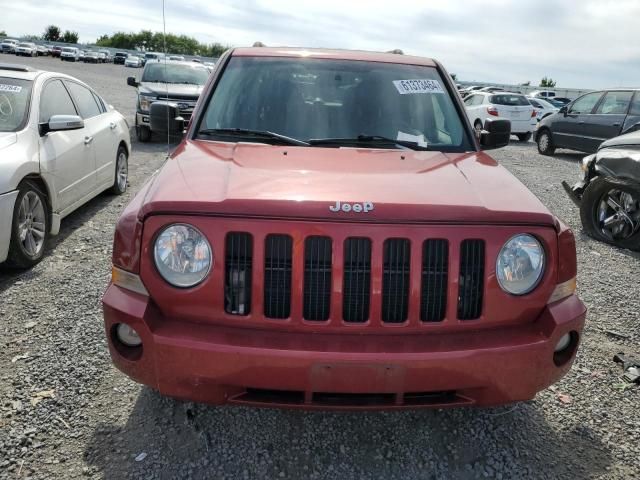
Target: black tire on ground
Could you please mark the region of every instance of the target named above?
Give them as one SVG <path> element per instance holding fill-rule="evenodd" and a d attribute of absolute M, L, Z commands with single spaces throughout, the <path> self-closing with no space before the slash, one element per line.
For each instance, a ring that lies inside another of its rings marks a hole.
<path fill-rule="evenodd" d="M 536 140 L 538 152 L 543 155 L 553 155 L 555 152 L 555 148 L 551 134 L 547 128 L 538 133 Z"/>
<path fill-rule="evenodd" d="M 520 142 L 528 142 L 531 138 L 532 135 L 531 132 L 529 132 L 522 134 L 518 134 L 516 135 L 518 138 Z"/>
<path fill-rule="evenodd" d="M 19 187 L 19 192 L 14 207 L 10 245 L 8 255 L 6 262 L 6 266 L 13 268 L 27 269 L 37 264 L 43 258 L 49 234 L 50 226 L 50 217 L 48 209 L 48 201 L 46 195 L 37 184 L 27 180 L 22 182 Z M 37 198 L 41 203 L 44 208 L 44 234 L 41 248 L 34 254 L 29 254 L 20 237 L 19 223 L 20 208 L 26 195 L 30 195 L 33 199 Z"/>
<path fill-rule="evenodd" d="M 145 143 L 150 141 L 151 139 L 151 131 L 148 127 L 140 125 L 136 127 L 136 131 L 138 140 L 141 142 Z"/>
<path fill-rule="evenodd" d="M 480 120 L 476 120 L 474 124 L 474 131 L 479 142 L 480 138 L 480 135 L 483 128 L 482 122 Z"/>
<path fill-rule="evenodd" d="M 111 188 L 111 193 L 115 195 L 120 195 L 126 192 L 128 177 L 128 156 L 126 148 L 121 145 L 118 149 L 116 157 L 115 177 L 113 186 Z M 122 176 L 124 173 L 124 179 Z"/>
<path fill-rule="evenodd" d="M 597 177 L 590 182 L 583 195 L 580 207 L 580 216 L 583 227 L 588 235 L 597 240 L 631 250 L 640 251 L 640 228 L 628 237 L 621 239 L 613 239 L 603 233 L 600 226 L 600 222 L 598 216 L 600 203 L 603 199 L 610 191 L 615 190 L 630 194 L 638 201 L 640 201 L 640 184 L 626 179 L 610 177 Z"/>

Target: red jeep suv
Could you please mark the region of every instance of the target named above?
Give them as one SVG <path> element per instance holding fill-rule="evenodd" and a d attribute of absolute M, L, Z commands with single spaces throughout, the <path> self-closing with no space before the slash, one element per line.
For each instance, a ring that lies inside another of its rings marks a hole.
<path fill-rule="evenodd" d="M 509 173 L 481 150 L 507 145 L 511 128 L 507 120 L 487 121 L 477 136 L 466 118 L 463 104 L 446 70 L 435 60 L 390 53 L 260 47 L 232 49 L 220 59 L 198 102 L 182 143 L 121 214 L 115 233 L 112 280 L 103 298 L 106 332 L 113 363 L 133 379 L 170 396 L 202 402 L 306 408 L 403 408 L 501 404 L 525 400 L 563 377 L 573 361 L 585 319 L 585 306 L 576 296 L 576 254 L 573 234 Z M 185 126 L 176 104 L 158 99 L 150 105 L 150 121 L 169 133 L 182 133 Z"/>

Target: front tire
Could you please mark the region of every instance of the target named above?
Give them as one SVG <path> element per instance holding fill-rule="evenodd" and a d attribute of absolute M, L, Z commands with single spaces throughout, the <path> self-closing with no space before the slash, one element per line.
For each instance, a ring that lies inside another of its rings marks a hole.
<path fill-rule="evenodd" d="M 528 142 L 531 138 L 532 135 L 531 132 L 529 132 L 522 134 L 518 134 L 516 135 L 518 138 L 520 142 Z"/>
<path fill-rule="evenodd" d="M 136 128 L 137 137 L 140 142 L 145 143 L 149 142 L 151 139 L 151 131 L 148 127 L 140 125 Z"/>
<path fill-rule="evenodd" d="M 126 192 L 128 179 L 128 158 L 127 151 L 124 146 L 120 146 L 117 153 L 114 184 L 111 188 L 111 192 L 115 195 L 120 195 Z"/>
<path fill-rule="evenodd" d="M 43 259 L 46 243 L 49 237 L 50 219 L 48 214 L 47 197 L 41 190 L 39 186 L 29 181 L 25 181 L 20 185 L 14 208 L 11 237 L 8 255 L 6 262 L 7 266 L 15 268 L 26 269 L 34 266 Z"/>
<path fill-rule="evenodd" d="M 555 147 L 551 135 L 549 131 L 546 129 L 539 133 L 536 140 L 538 151 L 540 154 L 549 156 L 555 154 Z"/>
<path fill-rule="evenodd" d="M 598 177 L 590 182 L 583 195 L 580 210 L 581 221 L 587 234 L 597 240 L 630 250 L 640 250 L 640 184 L 626 179 L 611 177 Z"/>

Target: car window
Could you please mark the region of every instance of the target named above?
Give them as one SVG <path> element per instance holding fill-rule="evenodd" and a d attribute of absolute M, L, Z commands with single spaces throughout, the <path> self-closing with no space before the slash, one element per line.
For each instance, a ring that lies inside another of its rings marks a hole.
<path fill-rule="evenodd" d="M 99 107 L 101 112 L 103 113 L 107 111 L 107 109 L 104 103 L 100 97 L 94 93 L 92 92 L 93 95 L 95 100 Z"/>
<path fill-rule="evenodd" d="M 355 138 L 359 135 L 376 135 L 391 138 L 421 137 L 428 145 L 452 151 L 463 151 L 468 148 L 468 139 L 461 119 L 438 71 L 432 67 L 373 62 L 326 59 L 297 59 L 270 57 L 233 57 L 226 67 L 212 96 L 207 103 L 200 130 L 235 128 L 268 131 L 302 140 L 334 138 Z"/>
<path fill-rule="evenodd" d="M 542 104 L 539 102 L 533 99 L 529 99 L 529 102 L 536 108 L 543 108 Z"/>
<path fill-rule="evenodd" d="M 595 112 L 597 114 L 626 114 L 628 109 L 633 92 L 629 91 L 612 91 L 606 93 L 602 101 Z"/>
<path fill-rule="evenodd" d="M 569 113 L 576 114 L 587 114 L 591 113 L 593 109 L 602 95 L 602 92 L 596 92 L 588 94 L 581 97 L 574 102 L 569 109 Z"/>
<path fill-rule="evenodd" d="M 102 112 L 101 111 L 91 91 L 85 87 L 74 82 L 70 82 L 66 81 L 65 84 L 68 88 L 80 112 L 80 116 L 84 119 L 88 119 L 98 115 Z"/>
<path fill-rule="evenodd" d="M 474 98 L 472 105 L 477 106 L 475 105 L 480 105 L 484 103 L 485 97 L 484 95 L 475 95 Z"/>
<path fill-rule="evenodd" d="M 22 129 L 27 120 L 29 112 L 30 96 L 32 85 L 32 81 L 4 77 L 0 77 L 0 132 L 14 132 Z"/>
<path fill-rule="evenodd" d="M 42 124 L 48 122 L 53 115 L 78 115 L 68 92 L 60 80 L 53 80 L 46 84 L 41 93 L 40 112 L 39 120 Z"/>
<path fill-rule="evenodd" d="M 469 106 L 472 105 L 473 100 L 475 96 L 476 95 L 473 95 L 466 97 L 464 100 L 465 105 Z"/>
<path fill-rule="evenodd" d="M 640 115 L 640 92 L 636 92 L 634 96 L 632 103 L 631 101 L 631 106 L 629 111 L 629 115 Z"/>
<path fill-rule="evenodd" d="M 496 105 L 509 106 L 530 106 L 529 102 L 525 97 L 521 95 L 505 94 L 500 94 L 496 95 L 491 95 L 489 103 Z"/>
<path fill-rule="evenodd" d="M 203 85 L 207 81 L 209 74 L 208 70 L 201 65 L 197 64 L 190 65 L 180 64 L 148 63 L 143 73 L 141 82 L 161 83 L 184 84 Z"/>

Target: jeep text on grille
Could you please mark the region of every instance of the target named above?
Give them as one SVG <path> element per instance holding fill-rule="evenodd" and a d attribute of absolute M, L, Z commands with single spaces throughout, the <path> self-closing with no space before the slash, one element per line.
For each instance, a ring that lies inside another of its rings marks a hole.
<path fill-rule="evenodd" d="M 435 60 L 394 54 L 261 47 L 229 50 L 218 62 L 195 107 L 182 144 L 122 213 L 115 233 L 112 281 L 104 296 L 104 319 L 114 365 L 134 379 L 171 396 L 202 402 L 309 408 L 404 408 L 499 404 L 527 400 L 562 377 L 572 365 L 584 323 L 585 307 L 575 294 L 576 262 L 574 235 L 521 184 L 483 151 L 508 144 L 511 124 L 505 120 L 487 120 L 476 138 L 448 72 Z M 186 126 L 173 104 L 157 100 L 151 106 L 151 118 L 162 118 L 175 135 Z"/>

